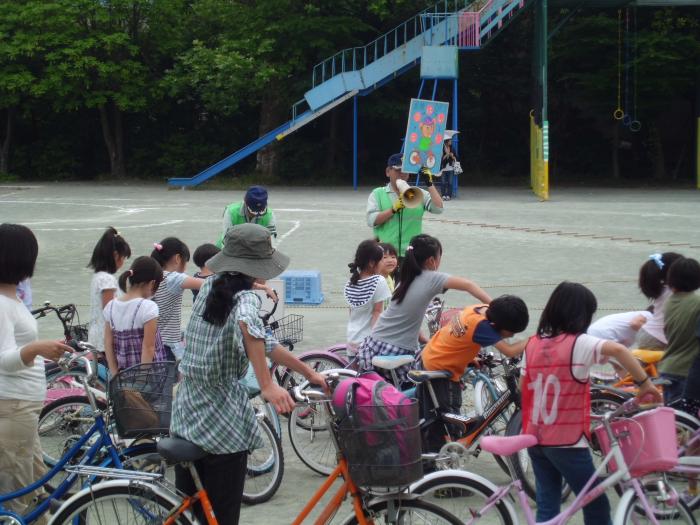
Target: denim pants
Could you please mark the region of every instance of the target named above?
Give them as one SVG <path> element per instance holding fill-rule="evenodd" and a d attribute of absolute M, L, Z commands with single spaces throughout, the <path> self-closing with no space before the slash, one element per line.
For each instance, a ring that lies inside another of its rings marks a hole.
<path fill-rule="evenodd" d="M 582 490 L 595 471 L 589 448 L 556 447 L 542 447 L 536 446 L 528 450 L 536 480 L 536 501 L 537 505 L 536 522 L 543 522 L 554 518 L 560 511 L 562 484 L 562 479 L 566 481 L 576 494 Z M 585 525 L 611 525 L 610 512 L 610 505 L 607 497 L 603 494 L 583 508 L 584 520 Z"/>
<path fill-rule="evenodd" d="M 669 405 L 674 401 L 681 399 L 685 389 L 687 378 L 679 375 L 662 373 L 659 376 L 663 379 L 668 380 L 671 384 L 663 386 L 663 396 L 665 405 Z"/>

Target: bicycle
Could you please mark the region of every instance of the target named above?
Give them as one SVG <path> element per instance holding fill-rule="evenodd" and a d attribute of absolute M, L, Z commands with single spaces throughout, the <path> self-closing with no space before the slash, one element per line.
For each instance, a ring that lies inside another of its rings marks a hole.
<path fill-rule="evenodd" d="M 628 431 L 620 428 L 619 421 L 613 419 L 633 411 L 638 407 L 634 399 L 615 410 L 607 413 L 601 419 L 602 424 L 598 432 L 605 438 L 605 456 L 592 477 L 570 506 L 562 511 L 557 517 L 547 523 L 557 525 L 565 523 L 585 505 L 605 492 L 608 488 L 621 484 L 624 489 L 613 519 L 614 525 L 649 523 L 696 523 L 691 511 L 667 482 L 663 478 L 652 484 L 642 484 L 637 478 L 645 473 L 645 469 L 657 469 L 659 456 L 653 445 L 649 445 L 649 457 L 657 461 L 656 465 L 638 463 L 639 447 L 631 446 Z M 504 486 L 497 486 L 484 478 L 472 473 L 464 472 L 450 480 L 449 487 L 462 489 L 449 501 L 451 512 L 461 518 L 465 524 L 471 525 L 483 522 L 511 525 L 519 522 L 512 502 L 517 503 L 529 525 L 535 525 L 534 515 L 521 481 L 517 479 Z M 510 456 L 537 444 L 537 438 L 528 434 L 508 437 L 490 436 L 484 437 L 481 442 L 482 449 L 495 454 Z M 674 460 L 665 451 L 663 455 L 664 466 L 670 468 Z M 657 424 L 652 417 L 651 426 L 668 430 L 668 424 Z M 610 474 L 598 484 L 594 485 L 599 476 L 603 475 L 609 470 Z M 425 482 L 419 482 L 412 489 L 424 490 Z M 673 440 L 673 435 L 668 435 L 663 438 Z M 642 423 L 626 423 L 633 427 Z"/>

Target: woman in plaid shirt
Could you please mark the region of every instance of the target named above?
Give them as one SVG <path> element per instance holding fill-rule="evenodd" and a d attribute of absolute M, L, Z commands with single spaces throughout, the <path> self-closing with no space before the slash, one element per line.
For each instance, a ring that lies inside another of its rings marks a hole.
<path fill-rule="evenodd" d="M 266 363 L 266 355 L 278 363 L 302 374 L 314 384 L 325 386 L 323 377 L 301 362 L 267 333 L 258 312 L 262 301 L 252 289 L 254 284 L 279 275 L 289 265 L 289 257 L 272 248 L 269 230 L 256 224 L 242 224 L 231 228 L 226 235 L 223 250 L 205 264 L 218 276 L 206 280 L 194 304 L 192 315 L 185 331 L 186 348 L 180 366 L 182 378 L 172 407 L 171 434 L 190 441 L 211 454 L 194 463 L 211 500 L 218 522 L 228 524 L 238 524 L 248 452 L 262 445 L 254 410 L 249 402 L 247 391 L 238 381 L 245 376 L 249 363 L 253 366 L 263 397 L 281 413 L 293 411 L 294 403 L 287 391 L 273 382 Z M 176 474 L 177 487 L 190 495 L 195 492 L 193 481 L 185 469 L 178 467 Z"/>

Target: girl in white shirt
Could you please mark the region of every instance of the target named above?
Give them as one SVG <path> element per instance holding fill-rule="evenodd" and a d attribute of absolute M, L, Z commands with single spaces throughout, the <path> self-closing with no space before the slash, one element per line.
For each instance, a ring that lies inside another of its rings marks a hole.
<path fill-rule="evenodd" d="M 104 350 L 104 327 L 103 308 L 116 296 L 118 285 L 115 275 L 122 267 L 124 263 L 131 255 L 130 246 L 114 227 L 109 226 L 95 246 L 88 266 L 94 270 L 90 288 L 90 298 L 91 306 L 88 330 L 88 341 L 99 350 Z"/>
<path fill-rule="evenodd" d="M 16 285 L 23 280 L 32 277 L 38 252 L 38 243 L 33 233 L 25 226 L 13 224 L 0 224 L 0 475 L 0 494 L 16 491 L 40 478 L 45 472 L 38 432 L 38 420 L 46 394 L 44 359 L 56 360 L 72 348 L 56 341 L 38 340 L 37 323 L 23 303 L 16 296 Z M 20 515 L 25 514 L 36 493 L 3 503 L 12 511 Z"/>
<path fill-rule="evenodd" d="M 385 302 L 392 296 L 386 280 L 378 271 L 384 256 L 384 251 L 374 239 L 361 242 L 356 251 L 354 261 L 348 265 L 352 276 L 344 288 L 344 295 L 350 310 L 350 316 L 347 327 L 347 355 L 355 355 L 359 346 L 371 330 L 384 308 Z"/>

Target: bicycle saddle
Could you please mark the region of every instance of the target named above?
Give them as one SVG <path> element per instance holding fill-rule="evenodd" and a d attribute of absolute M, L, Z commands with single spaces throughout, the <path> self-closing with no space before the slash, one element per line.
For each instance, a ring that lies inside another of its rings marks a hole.
<path fill-rule="evenodd" d="M 659 362 L 664 355 L 664 351 L 658 350 L 653 350 L 635 349 L 631 351 L 631 352 L 634 357 L 646 364 L 651 364 Z"/>
<path fill-rule="evenodd" d="M 428 381 L 435 379 L 439 379 L 448 378 L 452 376 L 451 372 L 443 370 L 439 371 L 410 370 L 408 373 L 408 376 L 413 382 L 420 383 Z"/>
<path fill-rule="evenodd" d="M 195 444 L 183 439 L 172 437 L 167 437 L 160 440 L 157 445 L 158 452 L 167 462 L 174 463 L 191 462 L 206 457 L 208 453 Z"/>
<path fill-rule="evenodd" d="M 401 366 L 412 364 L 416 357 L 412 355 L 399 355 L 397 356 L 379 356 L 373 357 L 371 362 L 374 367 L 389 370 L 395 369 Z"/>
<path fill-rule="evenodd" d="M 537 445 L 538 441 L 536 436 L 528 434 L 522 434 L 514 436 L 484 436 L 479 442 L 481 449 L 488 452 L 501 456 L 510 456 L 524 449 Z"/>

